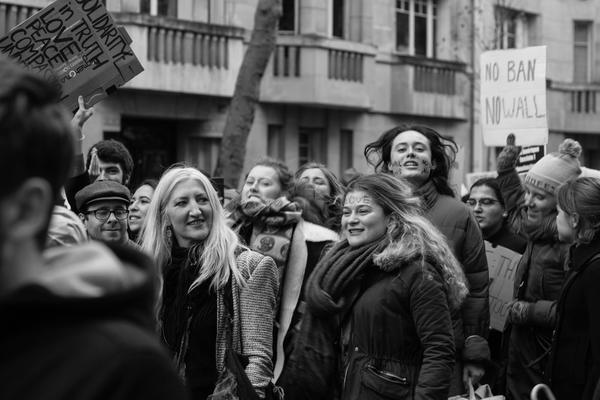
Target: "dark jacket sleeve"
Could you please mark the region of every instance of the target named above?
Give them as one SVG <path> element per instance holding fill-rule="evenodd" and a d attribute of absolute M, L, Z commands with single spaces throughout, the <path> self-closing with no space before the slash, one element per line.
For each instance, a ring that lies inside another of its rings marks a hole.
<path fill-rule="evenodd" d="M 504 199 L 509 222 L 513 232 L 522 235 L 521 207 L 524 202 L 524 196 L 525 192 L 523 188 L 522 183 L 515 168 L 499 173 L 496 179 L 500 187 L 502 195 Z"/>
<path fill-rule="evenodd" d="M 410 298 L 411 312 L 418 336 L 423 346 L 423 359 L 415 391 L 415 400 L 440 399 L 447 398 L 453 368 L 455 361 L 455 349 L 452 325 L 447 297 L 439 276 L 436 272 L 432 272 L 433 267 L 429 266 L 421 273 L 415 273 L 410 286 Z"/>
<path fill-rule="evenodd" d="M 477 223 L 473 216 L 469 214 L 466 224 L 466 239 L 463 246 L 462 253 L 462 261 L 463 267 L 469 286 L 469 293 L 462 306 L 462 314 L 464 334 L 465 338 L 472 335 L 477 335 L 487 338 L 489 327 L 489 273 L 485 248 L 481 232 Z"/>

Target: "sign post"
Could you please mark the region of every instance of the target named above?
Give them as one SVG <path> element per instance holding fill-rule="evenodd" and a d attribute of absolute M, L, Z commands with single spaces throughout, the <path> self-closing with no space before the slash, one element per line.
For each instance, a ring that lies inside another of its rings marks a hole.
<path fill-rule="evenodd" d="M 511 132 L 515 134 L 517 146 L 534 146 L 547 144 L 548 138 L 548 131 L 546 113 L 546 46 L 539 46 L 520 49 L 500 50 L 483 52 L 480 59 L 481 81 L 481 93 L 480 104 L 483 141 L 486 146 L 505 146 L 507 137 Z"/>

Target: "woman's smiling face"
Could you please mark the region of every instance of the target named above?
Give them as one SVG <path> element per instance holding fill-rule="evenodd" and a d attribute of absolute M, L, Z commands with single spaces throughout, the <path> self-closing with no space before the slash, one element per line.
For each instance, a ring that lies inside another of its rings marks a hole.
<path fill-rule="evenodd" d="M 345 198 L 341 222 L 342 230 L 351 247 L 356 247 L 373 242 L 383 237 L 387 230 L 387 218 L 382 207 L 374 201 L 372 197 L 364 191 L 356 190 L 348 193 Z"/>
<path fill-rule="evenodd" d="M 407 180 L 416 187 L 422 186 L 429 178 L 432 169 L 436 167 L 432 159 L 431 145 L 429 139 L 419 132 L 413 130 L 409 130 L 400 133 L 394 139 L 391 147 L 390 162 L 388 167 L 396 177 L 403 178 Z"/>

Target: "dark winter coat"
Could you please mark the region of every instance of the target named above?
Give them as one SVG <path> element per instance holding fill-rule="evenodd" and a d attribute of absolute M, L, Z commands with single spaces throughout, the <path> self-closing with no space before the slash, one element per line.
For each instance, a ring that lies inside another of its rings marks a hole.
<path fill-rule="evenodd" d="M 494 247 L 501 246 L 508 249 L 520 254 L 523 254 L 526 248 L 527 240 L 523 237 L 513 232 L 507 223 L 503 223 L 502 227 L 499 230 L 489 237 L 484 239 L 487 241 Z"/>
<path fill-rule="evenodd" d="M 458 261 L 463 267 L 469 286 L 469 294 L 464 302 L 459 316 L 456 316 L 454 325 L 456 345 L 459 350 L 463 348 L 465 338 L 471 335 L 477 335 L 487 337 L 489 326 L 489 274 L 484 242 L 477 222 L 468 208 L 457 199 L 437 193 L 433 182 L 429 182 L 417 191 L 424 204 L 425 210 L 425 215 L 432 223 L 448 240 L 449 245 Z"/>
<path fill-rule="evenodd" d="M 570 253 L 569 272 L 557 308 L 558 317 L 551 356 L 550 376 L 552 389 L 558 400 L 578 399 L 585 400 L 591 400 L 600 375 L 600 236 L 590 243 L 572 247 Z"/>
<path fill-rule="evenodd" d="M 451 376 L 455 361 L 455 350 L 451 318 L 447 299 L 441 276 L 435 268 L 428 264 L 424 265 L 419 261 L 397 263 L 392 270 L 382 270 L 374 266 L 363 279 L 364 291 L 355 304 L 351 313 L 351 330 L 349 360 L 345 376 L 342 400 L 399 399 L 432 399 L 447 400 Z"/>
<path fill-rule="evenodd" d="M 514 299 L 529 302 L 530 306 L 525 323 L 511 326 L 507 375 L 507 394 L 509 399 L 529 399 L 529 394 L 533 386 L 545 380 L 544 374 L 547 364 L 552 337 L 552 331 L 556 319 L 555 309 L 565 278 L 565 266 L 568 246 L 558 241 L 555 221 L 552 216 L 547 218 L 547 225 L 534 234 L 528 234 L 525 229 L 526 211 L 522 208 L 524 192 L 521 182 L 515 170 L 513 169 L 499 173 L 497 180 L 503 195 L 513 230 L 527 238 L 527 246 L 517 268 L 514 286 Z"/>
<path fill-rule="evenodd" d="M 184 399 L 186 394 L 169 358 L 156 337 L 153 313 L 155 289 L 152 264 L 149 259 L 131 248 L 115 249 L 118 258 L 102 244 L 95 242 L 76 247 L 56 248 L 47 251 L 47 271 L 35 282 L 25 285 L 0 300 L 0 319 L 3 327 L 0 331 L 0 399 L 43 399 L 48 400 L 85 399 Z"/>

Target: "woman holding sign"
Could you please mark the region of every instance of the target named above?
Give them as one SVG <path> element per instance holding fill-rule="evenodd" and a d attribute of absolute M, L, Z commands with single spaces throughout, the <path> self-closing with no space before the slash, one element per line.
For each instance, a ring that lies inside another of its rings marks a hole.
<path fill-rule="evenodd" d="M 551 356 L 550 376 L 552 389 L 558 400 L 569 399 L 591 400 L 597 382 L 600 377 L 600 310 L 598 306 L 600 302 L 600 198 L 600 179 L 588 177 L 570 181 L 560 187 L 557 194 L 558 210 L 556 220 L 559 239 L 564 242 L 572 244 L 569 256 L 569 271 L 557 307 L 557 320 Z"/>
<path fill-rule="evenodd" d="M 513 232 L 507 220 L 506 206 L 499 186 L 495 178 L 484 178 L 476 181 L 471 187 L 466 204 L 471 208 L 480 227 L 488 250 L 492 252 L 488 254 L 488 264 L 492 270 L 492 259 L 489 255 L 496 251 L 512 253 L 516 258 L 524 252 L 527 242 L 525 238 Z M 503 335 L 504 328 L 502 321 L 494 322 L 500 319 L 494 319 L 494 311 L 497 306 L 491 298 L 491 306 L 492 320 L 490 333 L 488 338 L 492 359 L 499 368 L 499 373 L 497 377 L 487 377 L 486 381 L 493 384 L 493 394 L 504 394 L 506 389 L 505 384 L 505 375 L 506 363 L 508 355 L 505 343 L 507 336 Z M 491 280 L 490 295 L 495 287 L 493 280 Z M 496 285 L 502 285 L 503 282 L 496 282 Z M 506 303 L 502 302 L 502 310 Z"/>
<path fill-rule="evenodd" d="M 367 145 L 364 152 L 367 161 L 374 166 L 376 171 L 392 174 L 408 183 L 421 200 L 425 215 L 432 223 L 446 237 L 468 280 L 470 291 L 459 313 L 454 314 L 455 339 L 457 350 L 457 360 L 450 395 L 465 393 L 461 383 L 465 383 L 469 377 L 476 384 L 485 373 L 481 357 L 472 358 L 473 352 L 470 343 L 478 343 L 480 340 L 465 340 L 472 335 L 486 338 L 489 326 L 489 276 L 484 244 L 478 225 L 469 209 L 456 198 L 448 182 L 449 173 L 454 162 L 457 150 L 456 143 L 428 127 L 418 125 L 406 126 L 396 127 L 382 134 L 378 140 Z"/>
<path fill-rule="evenodd" d="M 528 399 L 532 387 L 544 381 L 544 374 L 551 345 L 552 333 L 555 322 L 555 307 L 565 278 L 564 267 L 567 256 L 567 246 L 559 242 L 556 221 L 557 211 L 555 194 L 561 184 L 578 176 L 581 172 L 578 159 L 581 149 L 580 143 L 567 138 L 561 145 L 558 152 L 546 155 L 530 169 L 524 179 L 523 185 L 514 167 L 520 151 L 514 144 L 514 135 L 509 135 L 507 145 L 499 156 L 497 166 L 499 174 L 497 178 L 503 194 L 513 229 L 527 239 L 527 247 L 519 263 L 515 277 L 514 296 L 515 300 L 508 312 L 508 321 L 512 324 L 509 342 L 509 354 L 507 372 L 507 399 Z"/>

